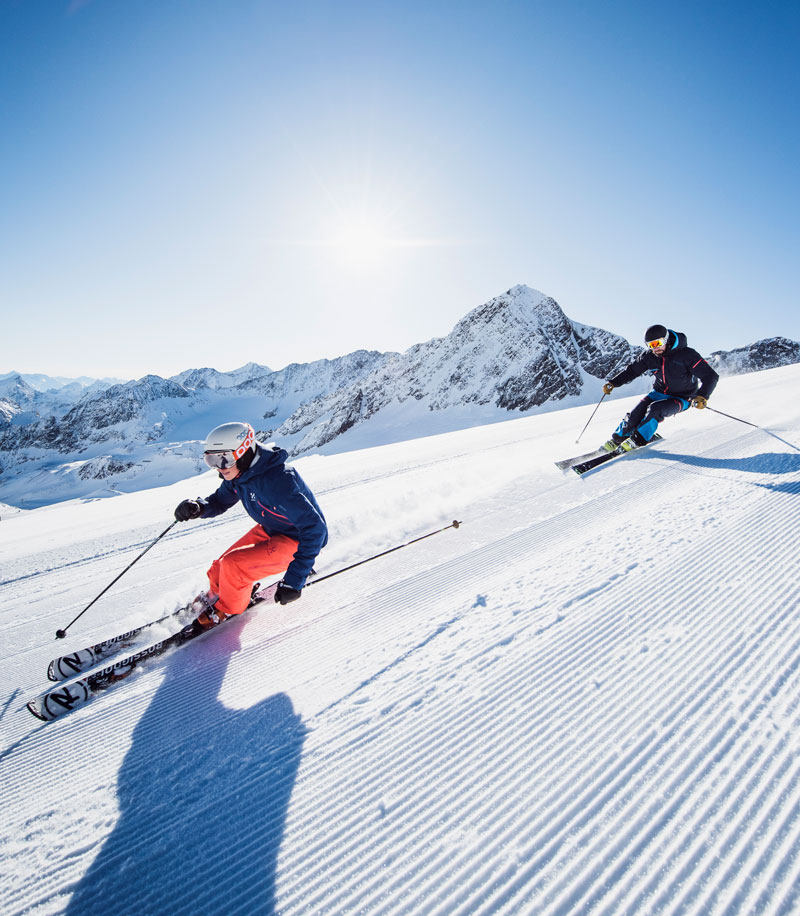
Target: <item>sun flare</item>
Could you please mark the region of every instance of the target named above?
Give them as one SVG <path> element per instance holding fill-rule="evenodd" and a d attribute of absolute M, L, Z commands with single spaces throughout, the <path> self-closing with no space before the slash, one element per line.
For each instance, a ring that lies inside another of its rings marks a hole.
<path fill-rule="evenodd" d="M 333 244 L 336 251 L 341 260 L 353 266 L 368 266 L 377 262 L 392 244 L 384 226 L 378 220 L 362 219 L 344 222 L 333 234 Z"/>

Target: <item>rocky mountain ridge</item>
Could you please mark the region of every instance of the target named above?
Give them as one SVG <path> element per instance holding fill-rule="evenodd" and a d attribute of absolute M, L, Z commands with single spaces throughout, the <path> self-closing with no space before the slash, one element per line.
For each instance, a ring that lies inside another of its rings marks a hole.
<path fill-rule="evenodd" d="M 295 456 L 314 450 L 333 451 L 375 444 L 518 416 L 531 412 L 595 402 L 600 396 L 602 381 L 639 352 L 621 336 L 568 319 L 555 300 L 526 286 L 516 286 L 466 314 L 448 335 L 415 345 L 402 354 L 359 350 L 336 359 L 290 365 L 276 372 L 254 361 L 228 374 L 211 368 L 187 370 L 167 380 L 155 375 L 82 393 L 77 402 L 53 404 L 21 379 L 0 380 L 0 501 L 31 506 L 75 496 L 101 495 L 170 483 L 204 470 L 198 445 L 210 428 L 237 416 L 251 420 L 264 440 L 274 437 Z M 800 361 L 800 345 L 780 337 L 734 351 L 714 353 L 710 359 L 724 375 Z"/>
<path fill-rule="evenodd" d="M 192 369 L 184 371 L 169 379 L 189 389 L 196 390 L 204 388 L 218 389 L 234 387 L 241 384 L 245 384 L 256 378 L 268 376 L 272 371 L 267 367 L 254 362 L 251 362 L 240 368 L 227 373 L 211 368 Z"/>
<path fill-rule="evenodd" d="M 364 378 L 328 396 L 306 403 L 273 432 L 278 439 L 290 442 L 293 455 L 324 446 L 357 425 L 367 421 L 386 408 L 412 401 L 422 410 L 433 412 L 468 406 L 506 412 L 511 415 L 581 397 L 589 389 L 592 397 L 604 378 L 633 355 L 634 349 L 619 335 L 571 321 L 552 298 L 524 286 L 517 286 L 470 312 L 447 335 L 412 347 L 403 354 L 396 354 Z"/>
<path fill-rule="evenodd" d="M 800 343 L 783 337 L 774 337 L 758 341 L 746 347 L 737 348 L 730 351 L 713 351 L 707 360 L 721 376 L 743 374 L 800 362 Z"/>
<path fill-rule="evenodd" d="M 61 416 L 83 397 L 99 393 L 116 383 L 112 379 L 96 380 L 85 378 L 71 380 L 39 374 L 24 374 L 13 371 L 0 376 L 0 429 L 9 424 L 23 425 L 35 422 L 39 419 Z"/>

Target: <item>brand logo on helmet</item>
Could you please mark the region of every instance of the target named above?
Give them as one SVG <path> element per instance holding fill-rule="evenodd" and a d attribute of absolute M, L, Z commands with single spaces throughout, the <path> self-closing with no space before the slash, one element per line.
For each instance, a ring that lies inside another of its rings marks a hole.
<path fill-rule="evenodd" d="M 234 457 L 238 459 L 245 455 L 248 450 L 253 444 L 255 440 L 255 436 L 253 428 L 249 425 L 236 437 L 238 441 L 243 439 L 241 446 L 233 450 Z"/>

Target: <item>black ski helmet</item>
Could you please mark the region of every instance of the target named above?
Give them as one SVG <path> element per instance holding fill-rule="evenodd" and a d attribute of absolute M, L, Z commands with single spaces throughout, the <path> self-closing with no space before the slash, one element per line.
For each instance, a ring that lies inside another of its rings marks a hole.
<path fill-rule="evenodd" d="M 644 337 L 644 341 L 645 343 L 667 337 L 668 333 L 668 330 L 664 325 L 656 324 L 649 327 L 646 331 Z"/>

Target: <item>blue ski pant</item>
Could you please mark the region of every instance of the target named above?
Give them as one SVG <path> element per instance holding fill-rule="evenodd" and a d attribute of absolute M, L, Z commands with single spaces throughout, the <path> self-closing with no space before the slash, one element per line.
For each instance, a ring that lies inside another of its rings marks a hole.
<path fill-rule="evenodd" d="M 644 440 L 649 441 L 655 433 L 659 423 L 666 418 L 677 414 L 689 408 L 691 402 L 683 398 L 667 395 L 656 391 L 652 391 L 643 398 L 623 420 L 616 429 L 615 434 L 624 438 L 631 436 L 634 432 L 638 432 Z"/>

